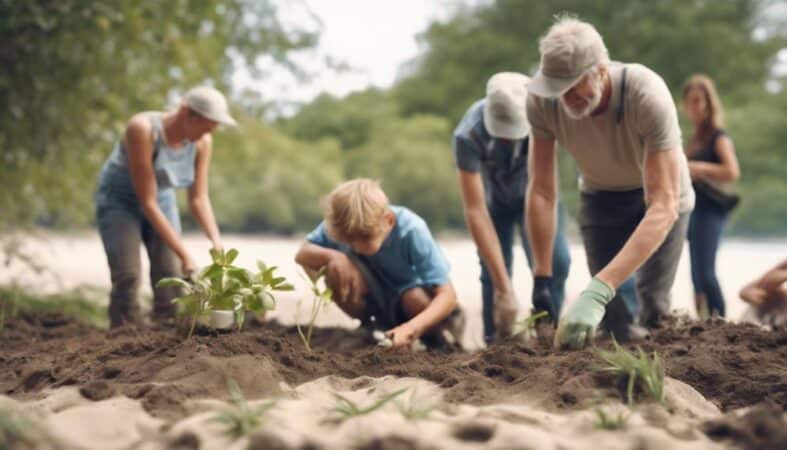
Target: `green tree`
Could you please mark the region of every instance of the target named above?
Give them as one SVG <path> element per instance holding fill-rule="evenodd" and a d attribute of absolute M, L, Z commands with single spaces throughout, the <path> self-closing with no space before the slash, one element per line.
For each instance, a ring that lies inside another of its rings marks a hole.
<path fill-rule="evenodd" d="M 259 56 L 267 55 L 277 62 L 291 66 L 289 51 L 313 46 L 318 36 L 313 32 L 295 29 L 278 18 L 276 0 L 176 0 L 164 3 L 148 0 L 129 2 L 75 0 L 36 0 L 24 1 L 0 0 L 0 203 L 0 230 L 37 221 L 46 224 L 85 224 L 93 218 L 91 195 L 99 168 L 130 116 L 141 110 L 160 109 L 174 96 L 197 83 L 210 82 L 226 90 L 230 74 L 240 64 L 252 67 Z"/>
<path fill-rule="evenodd" d="M 377 124 L 365 145 L 350 150 L 347 163 L 347 173 L 349 177 L 368 177 L 381 180 L 383 188 L 392 202 L 409 207 L 428 221 L 433 230 L 448 227 L 459 227 L 463 222 L 458 183 L 450 149 L 450 125 L 445 118 L 421 115 L 405 119 L 397 119 Z"/>
<path fill-rule="evenodd" d="M 338 139 L 343 149 L 347 149 L 364 144 L 368 141 L 373 126 L 378 123 L 395 118 L 398 114 L 397 106 L 388 93 L 374 88 L 351 94 L 344 98 L 340 99 L 328 94 L 321 95 L 303 107 L 295 117 L 280 122 L 280 126 L 288 133 L 299 139 L 316 140 L 329 137 Z"/>
<path fill-rule="evenodd" d="M 305 142 L 292 139 L 273 128 L 247 116 L 240 116 L 239 128 L 226 130 L 214 141 L 218 147 L 214 154 L 214 164 L 219 170 L 213 171 L 209 180 L 211 196 L 220 226 L 225 230 L 246 231 L 269 230 L 283 232 L 303 231 L 314 227 L 322 217 L 319 199 L 341 181 L 343 172 L 340 149 L 335 141 Z"/>

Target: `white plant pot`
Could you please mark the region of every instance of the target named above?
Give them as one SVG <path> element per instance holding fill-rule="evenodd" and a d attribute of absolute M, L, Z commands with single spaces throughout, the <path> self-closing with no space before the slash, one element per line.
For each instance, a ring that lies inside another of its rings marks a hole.
<path fill-rule="evenodd" d="M 215 329 L 231 329 L 235 322 L 235 316 L 233 310 L 214 310 L 210 312 L 209 321 L 209 326 Z"/>

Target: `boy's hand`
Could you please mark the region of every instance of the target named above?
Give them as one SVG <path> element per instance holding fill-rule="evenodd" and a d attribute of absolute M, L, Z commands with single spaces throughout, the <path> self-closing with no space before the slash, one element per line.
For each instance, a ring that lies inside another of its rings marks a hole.
<path fill-rule="evenodd" d="M 391 339 L 392 343 L 391 349 L 410 349 L 412 345 L 419 336 L 416 329 L 408 323 L 404 323 L 390 330 L 385 333 L 387 337 Z"/>
<path fill-rule="evenodd" d="M 330 260 L 327 266 L 327 274 L 333 285 L 339 285 L 339 298 L 343 301 L 353 300 L 360 290 L 360 285 L 359 274 L 350 260 L 345 254 L 337 252 Z"/>
<path fill-rule="evenodd" d="M 741 296 L 743 300 L 750 304 L 754 306 L 761 306 L 765 303 L 767 296 L 766 290 L 756 286 L 748 286 L 741 291 Z"/>

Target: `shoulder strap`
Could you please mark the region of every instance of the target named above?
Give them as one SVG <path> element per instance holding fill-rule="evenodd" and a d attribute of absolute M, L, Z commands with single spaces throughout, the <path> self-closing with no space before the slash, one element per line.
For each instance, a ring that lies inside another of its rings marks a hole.
<path fill-rule="evenodd" d="M 619 103 L 617 108 L 616 117 L 616 121 L 619 125 L 622 120 L 624 112 L 625 97 L 626 77 L 626 71 L 627 69 L 624 65 L 622 75 L 620 92 Z"/>

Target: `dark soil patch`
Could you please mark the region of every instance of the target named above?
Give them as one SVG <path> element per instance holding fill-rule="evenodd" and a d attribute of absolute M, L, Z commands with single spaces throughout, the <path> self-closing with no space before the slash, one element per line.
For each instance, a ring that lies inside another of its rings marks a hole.
<path fill-rule="evenodd" d="M 587 408 L 598 394 L 620 396 L 617 381 L 594 374 L 590 369 L 598 360 L 592 351 L 554 352 L 550 335 L 526 345 L 509 341 L 475 353 L 429 351 L 414 354 L 391 352 L 374 346 L 370 337 L 362 332 L 332 328 L 315 330 L 313 354 L 305 351 L 294 328 L 272 323 L 248 327 L 244 332 L 221 334 L 199 333 L 187 341 L 168 328 L 100 330 L 64 319 L 23 316 L 9 324 L 0 339 L 0 393 L 19 398 L 28 397 L 47 387 L 75 385 L 91 391 L 93 383 L 109 381 L 119 393 L 141 400 L 148 411 L 160 417 L 175 418 L 185 413 L 184 401 L 191 398 L 226 397 L 226 377 L 233 377 L 250 400 L 279 394 L 281 381 L 294 386 L 329 374 L 350 378 L 365 376 L 418 376 L 443 386 L 447 401 L 480 405 L 498 402 L 536 401 L 549 410 Z M 724 411 L 767 401 L 781 409 L 787 408 L 787 330 L 768 332 L 751 325 L 714 322 L 684 322 L 676 320 L 659 329 L 642 345 L 645 350 L 659 352 L 664 358 L 668 375 L 691 385 Z"/>
<path fill-rule="evenodd" d="M 95 381 L 80 387 L 79 391 L 82 396 L 93 401 L 101 401 L 112 397 L 117 393 L 113 386 L 104 381 Z"/>
<path fill-rule="evenodd" d="M 738 447 L 748 450 L 773 449 L 787 449 L 787 423 L 785 419 L 785 413 L 779 408 L 773 405 L 763 404 L 752 409 L 740 418 L 731 414 L 721 419 L 710 421 L 704 424 L 703 431 L 714 440 L 732 442 Z"/>

